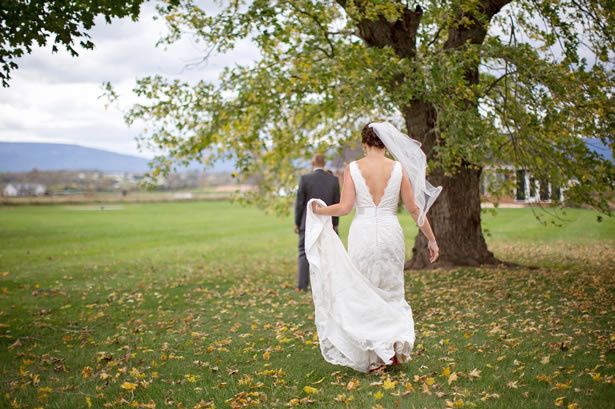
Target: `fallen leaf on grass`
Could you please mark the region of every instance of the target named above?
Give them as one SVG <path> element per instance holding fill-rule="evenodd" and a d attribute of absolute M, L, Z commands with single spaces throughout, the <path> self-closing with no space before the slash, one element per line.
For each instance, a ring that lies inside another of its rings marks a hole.
<path fill-rule="evenodd" d="M 82 373 L 82 378 L 87 379 L 92 375 L 92 368 L 91 368 L 88 366 L 87 366 L 83 368 Z"/>
<path fill-rule="evenodd" d="M 397 384 L 397 382 L 395 381 L 391 381 L 390 379 L 386 379 L 383 383 L 383 388 L 386 390 L 393 389 Z"/>
<path fill-rule="evenodd" d="M 454 401 L 446 400 L 446 406 L 450 408 L 459 408 L 464 407 L 464 401 L 461 399 L 455 399 Z"/>
<path fill-rule="evenodd" d="M 137 385 L 137 384 L 129 382 L 123 382 L 120 387 L 123 389 L 130 391 L 134 391 L 136 389 Z"/>
<path fill-rule="evenodd" d="M 551 389 L 556 389 L 561 390 L 568 389 L 572 388 L 572 380 L 568 381 L 570 382 L 562 383 L 556 383 L 554 387 Z"/>
<path fill-rule="evenodd" d="M 348 396 L 344 393 L 340 394 L 339 394 L 333 399 L 337 402 L 343 403 L 346 404 L 350 402 L 354 399 L 352 396 Z"/>
<path fill-rule="evenodd" d="M 360 381 L 357 379 L 354 378 L 350 380 L 346 386 L 346 389 L 350 391 L 355 389 L 360 385 Z"/>
<path fill-rule="evenodd" d="M 314 394 L 318 392 L 318 389 L 310 386 L 304 386 L 303 391 L 308 394 Z"/>

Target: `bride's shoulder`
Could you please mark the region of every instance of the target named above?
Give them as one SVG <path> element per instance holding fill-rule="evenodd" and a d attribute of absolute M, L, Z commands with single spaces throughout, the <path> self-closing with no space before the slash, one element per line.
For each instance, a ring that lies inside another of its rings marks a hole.
<path fill-rule="evenodd" d="M 385 164 L 388 166 L 394 167 L 397 163 L 400 163 L 396 160 L 390 159 L 385 157 Z"/>
<path fill-rule="evenodd" d="M 361 160 L 352 160 L 346 165 L 346 169 L 349 171 L 351 171 L 352 168 L 355 167 L 359 166 L 358 163 Z"/>

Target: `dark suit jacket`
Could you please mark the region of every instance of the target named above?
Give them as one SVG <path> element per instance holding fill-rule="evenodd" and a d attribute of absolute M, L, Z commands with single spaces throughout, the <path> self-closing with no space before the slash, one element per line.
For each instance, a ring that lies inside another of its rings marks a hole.
<path fill-rule="evenodd" d="M 337 204 L 340 199 L 340 190 L 338 178 L 330 173 L 321 169 L 317 169 L 309 173 L 301 176 L 295 204 L 295 225 L 299 226 L 300 230 L 305 230 L 306 211 L 306 207 L 309 200 L 313 198 L 317 198 L 321 199 L 328 205 Z M 339 217 L 334 216 L 332 219 L 333 226 L 337 226 L 339 222 Z"/>

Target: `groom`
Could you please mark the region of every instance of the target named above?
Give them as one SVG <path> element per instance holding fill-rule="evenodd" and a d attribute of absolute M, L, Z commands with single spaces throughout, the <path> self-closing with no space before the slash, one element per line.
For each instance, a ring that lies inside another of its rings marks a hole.
<path fill-rule="evenodd" d="M 305 234 L 306 206 L 308 201 L 313 198 L 320 198 L 328 205 L 338 203 L 340 199 L 340 190 L 338 178 L 331 173 L 324 170 L 325 162 L 324 154 L 316 154 L 311 161 L 313 172 L 301 176 L 295 204 L 295 233 L 299 233 L 299 245 L 297 286 L 294 291 L 308 290 L 309 281 L 309 264 L 305 252 Z M 332 217 L 333 228 L 337 232 L 339 217 Z"/>

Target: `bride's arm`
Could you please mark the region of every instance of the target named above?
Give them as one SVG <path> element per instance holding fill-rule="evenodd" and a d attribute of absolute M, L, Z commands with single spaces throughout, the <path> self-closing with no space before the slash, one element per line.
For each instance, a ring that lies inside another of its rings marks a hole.
<path fill-rule="evenodd" d="M 420 211 L 415 201 L 412 187 L 405 169 L 402 169 L 401 197 L 405 207 L 410 214 L 416 222 L 420 213 Z M 426 216 L 425 216 L 423 225 L 419 227 L 430 243 L 435 243 L 436 239 L 429 222 Z"/>
<path fill-rule="evenodd" d="M 314 206 L 317 204 L 313 202 L 313 209 L 315 214 L 334 216 L 343 216 L 349 214 L 352 210 L 355 200 L 356 194 L 354 185 L 350 173 L 349 166 L 347 165 L 344 171 L 343 180 L 343 184 L 339 203 L 324 207 Z"/>

